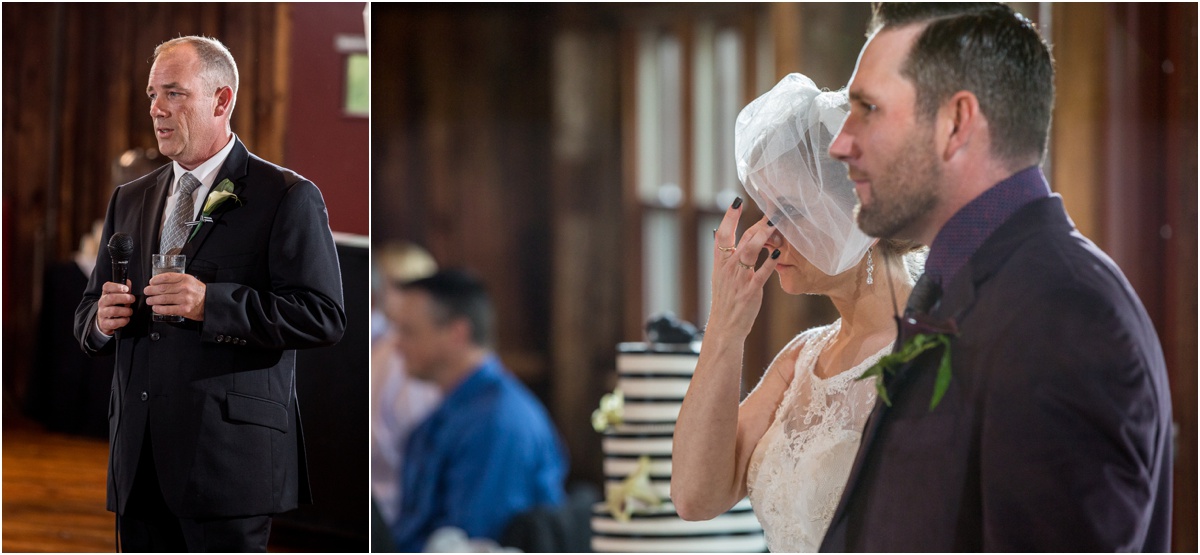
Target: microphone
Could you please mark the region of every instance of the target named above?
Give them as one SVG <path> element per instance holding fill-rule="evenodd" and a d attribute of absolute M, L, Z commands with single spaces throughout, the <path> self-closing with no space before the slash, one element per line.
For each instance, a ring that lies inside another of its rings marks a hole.
<path fill-rule="evenodd" d="M 113 278 L 111 281 L 124 285 L 126 281 L 128 273 L 128 263 L 133 253 L 134 243 L 133 239 L 129 234 L 122 232 L 118 232 L 113 235 L 108 243 L 108 248 L 112 261 L 112 270 Z"/>
<path fill-rule="evenodd" d="M 112 234 L 107 246 L 112 262 L 112 281 L 124 285 L 127 279 L 128 271 L 128 264 L 133 252 L 134 246 L 133 238 L 129 234 L 122 232 Z M 121 384 L 121 373 L 117 372 L 116 377 L 118 385 L 115 390 L 118 406 L 123 408 L 124 388 Z M 118 514 L 115 523 L 115 539 L 117 551 L 121 552 L 120 521 L 120 514 Z M 121 352 L 120 345 L 122 330 L 118 329 L 114 333 L 118 347 L 116 351 L 116 367 L 120 369 L 120 362 Z M 121 425 L 121 409 L 116 412 L 117 419 L 112 437 L 116 437 Z M 109 475 L 114 476 L 113 457 L 109 457 Z M 119 491 L 115 493 L 119 508 Z"/>

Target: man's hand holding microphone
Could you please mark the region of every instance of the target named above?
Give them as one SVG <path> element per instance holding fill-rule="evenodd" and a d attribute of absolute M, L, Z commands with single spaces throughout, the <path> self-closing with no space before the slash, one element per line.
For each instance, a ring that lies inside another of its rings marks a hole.
<path fill-rule="evenodd" d="M 113 267 L 113 280 L 103 284 L 101 297 L 98 302 L 96 321 L 98 330 L 105 335 L 110 336 L 129 323 L 133 312 L 131 306 L 137 300 L 130 292 L 132 283 L 127 278 L 127 267 L 133 251 L 133 238 L 125 233 L 116 233 L 109 240 L 108 247 Z"/>

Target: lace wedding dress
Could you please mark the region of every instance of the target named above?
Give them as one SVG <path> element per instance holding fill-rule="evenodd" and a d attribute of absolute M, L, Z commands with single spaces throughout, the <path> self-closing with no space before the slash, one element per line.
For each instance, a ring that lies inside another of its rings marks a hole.
<path fill-rule="evenodd" d="M 818 356 L 830 343 L 840 328 L 839 320 L 827 326 L 811 329 L 799 335 L 785 348 L 784 353 L 799 348 L 792 379 L 775 414 L 774 421 L 757 444 L 751 457 L 747 477 L 749 496 L 754 510 L 764 529 L 769 549 L 774 552 L 817 552 L 837 506 L 859 446 L 863 427 L 876 399 L 874 379 L 854 380 L 892 348 L 887 347 L 855 367 L 826 379 L 815 376 L 814 371 Z"/>

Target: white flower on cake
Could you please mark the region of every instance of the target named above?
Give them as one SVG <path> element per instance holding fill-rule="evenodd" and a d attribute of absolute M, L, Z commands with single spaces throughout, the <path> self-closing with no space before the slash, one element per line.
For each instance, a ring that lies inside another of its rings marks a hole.
<path fill-rule="evenodd" d="M 645 506 L 656 508 L 661 505 L 662 501 L 655 492 L 650 483 L 650 458 L 643 454 L 639 459 L 637 469 L 632 473 L 619 485 L 608 485 L 606 493 L 606 503 L 612 516 L 620 522 L 629 522 L 635 507 L 639 502 Z"/>
<path fill-rule="evenodd" d="M 599 408 L 592 413 L 592 424 L 596 432 L 601 433 L 606 431 L 610 428 L 621 424 L 623 420 L 624 404 L 624 395 L 620 389 L 616 389 L 612 393 L 606 394 L 601 399 Z"/>

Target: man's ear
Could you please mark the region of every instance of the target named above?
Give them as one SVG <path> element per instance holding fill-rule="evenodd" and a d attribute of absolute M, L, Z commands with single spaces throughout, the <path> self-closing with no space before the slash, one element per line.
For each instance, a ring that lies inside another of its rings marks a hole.
<path fill-rule="evenodd" d="M 465 318 L 456 318 L 447 323 L 453 336 L 456 344 L 463 345 L 470 345 L 474 343 L 473 338 L 473 331 L 469 319 Z"/>
<path fill-rule="evenodd" d="M 957 154 L 970 146 L 973 138 L 977 138 L 976 134 L 986 126 L 986 119 L 980 110 L 978 99 L 974 94 L 968 91 L 958 91 L 939 109 L 937 130 L 939 142 L 945 140 L 944 146 L 941 150 L 942 160 L 950 160 Z"/>
<path fill-rule="evenodd" d="M 214 116 L 223 116 L 229 113 L 233 106 L 233 92 L 231 87 L 227 86 L 223 86 L 216 91 L 216 105 L 214 113 Z"/>

